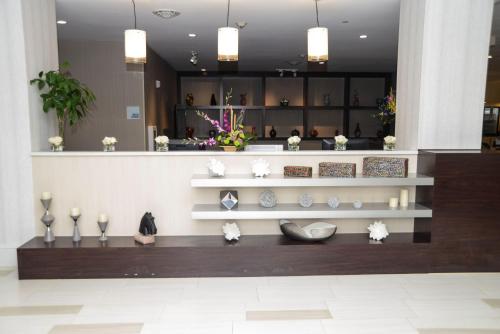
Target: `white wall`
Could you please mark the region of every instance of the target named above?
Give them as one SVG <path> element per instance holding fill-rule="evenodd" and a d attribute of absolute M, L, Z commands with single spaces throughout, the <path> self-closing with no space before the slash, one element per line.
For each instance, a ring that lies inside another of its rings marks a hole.
<path fill-rule="evenodd" d="M 397 90 L 398 96 L 398 110 L 396 126 L 396 134 L 399 149 L 481 149 L 482 115 L 484 103 L 489 42 L 494 0 L 401 0 L 400 19 Z"/>
<path fill-rule="evenodd" d="M 51 17 L 55 17 L 55 6 L 53 0 L 31 0 L 27 1 L 11 0 L 1 0 L 0 7 L 0 45 L 5 46 L 0 53 L 0 107 L 0 262 L 0 266 L 11 266 L 16 264 L 15 249 L 34 235 L 36 219 L 33 212 L 33 188 L 31 148 L 39 148 L 41 141 L 46 141 L 46 134 L 54 125 L 51 119 L 43 116 L 40 108 L 39 113 L 35 115 L 37 103 L 34 99 L 33 88 L 27 85 L 34 68 L 43 64 L 57 64 L 57 58 L 53 58 L 56 54 L 49 46 L 48 40 L 56 40 L 52 34 L 56 33 L 44 19 L 34 19 L 36 15 Z M 26 36 L 30 36 L 30 40 L 26 40 Z M 36 40 L 37 44 L 29 44 Z M 30 122 L 30 113 L 33 117 Z"/>

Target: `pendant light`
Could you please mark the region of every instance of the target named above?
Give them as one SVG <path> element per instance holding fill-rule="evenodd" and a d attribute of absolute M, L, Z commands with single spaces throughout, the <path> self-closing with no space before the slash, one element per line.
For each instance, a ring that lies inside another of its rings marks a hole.
<path fill-rule="evenodd" d="M 323 62 L 328 61 L 328 29 L 325 27 L 320 27 L 319 23 L 318 6 L 318 0 L 314 0 L 315 2 L 316 14 L 316 18 L 317 26 L 313 28 L 308 29 L 308 62 Z"/>
<path fill-rule="evenodd" d="M 135 2 L 136 1 L 132 0 L 134 15 L 134 29 L 129 29 L 125 30 L 125 63 L 131 63 L 142 64 L 146 63 L 146 31 L 137 29 L 137 23 Z"/>
<path fill-rule="evenodd" d="M 238 29 L 233 27 L 229 27 L 230 0 L 228 0 L 227 12 L 226 27 L 222 27 L 218 29 L 218 61 L 238 61 Z"/>

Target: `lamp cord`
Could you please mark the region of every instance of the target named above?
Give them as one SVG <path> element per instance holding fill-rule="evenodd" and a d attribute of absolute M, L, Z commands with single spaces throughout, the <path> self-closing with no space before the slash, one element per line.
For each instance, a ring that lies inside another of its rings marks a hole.
<path fill-rule="evenodd" d="M 230 5 L 230 0 L 228 0 L 227 15 L 226 22 L 226 26 L 229 27 L 229 21 Z"/>
<path fill-rule="evenodd" d="M 137 24 L 136 11 L 136 7 L 135 2 L 136 1 L 132 0 L 134 15 L 134 29 L 137 29 Z"/>
<path fill-rule="evenodd" d="M 318 6 L 318 0 L 315 0 L 316 15 L 317 25 L 319 28 L 319 21 Z"/>

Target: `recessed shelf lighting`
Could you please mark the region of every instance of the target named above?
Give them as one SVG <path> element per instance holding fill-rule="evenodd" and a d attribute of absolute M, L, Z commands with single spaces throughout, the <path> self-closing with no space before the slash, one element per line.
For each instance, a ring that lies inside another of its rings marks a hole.
<path fill-rule="evenodd" d="M 365 39 L 369 36 L 365 35 L 367 34 L 363 34 L 358 37 L 361 39 Z"/>
<path fill-rule="evenodd" d="M 491 59 L 494 57 L 492 55 L 488 55 L 488 58 Z"/>
<path fill-rule="evenodd" d="M 190 33 L 189 32 L 188 37 L 193 38 L 194 38 L 198 35 L 194 33 Z"/>
<path fill-rule="evenodd" d="M 201 70 L 202 72 L 206 72 L 207 71 L 206 68 L 202 68 Z"/>
<path fill-rule="evenodd" d="M 67 21 L 63 20 L 57 20 L 56 23 L 62 25 L 68 24 L 67 23 Z"/>

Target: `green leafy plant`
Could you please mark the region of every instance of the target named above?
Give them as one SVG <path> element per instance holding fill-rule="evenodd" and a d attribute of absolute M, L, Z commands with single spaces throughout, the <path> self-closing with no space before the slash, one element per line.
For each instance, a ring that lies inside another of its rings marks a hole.
<path fill-rule="evenodd" d="M 57 71 L 40 72 L 37 78 L 31 80 L 30 85 L 36 85 L 41 92 L 40 96 L 43 101 L 43 110 L 46 114 L 51 110 L 55 110 L 58 122 L 58 128 L 59 136 L 64 138 L 64 130 L 67 121 L 71 127 L 87 115 L 90 107 L 95 100 L 95 95 L 88 87 L 76 79 L 72 77 L 69 71 L 69 62 L 64 62 Z"/>

